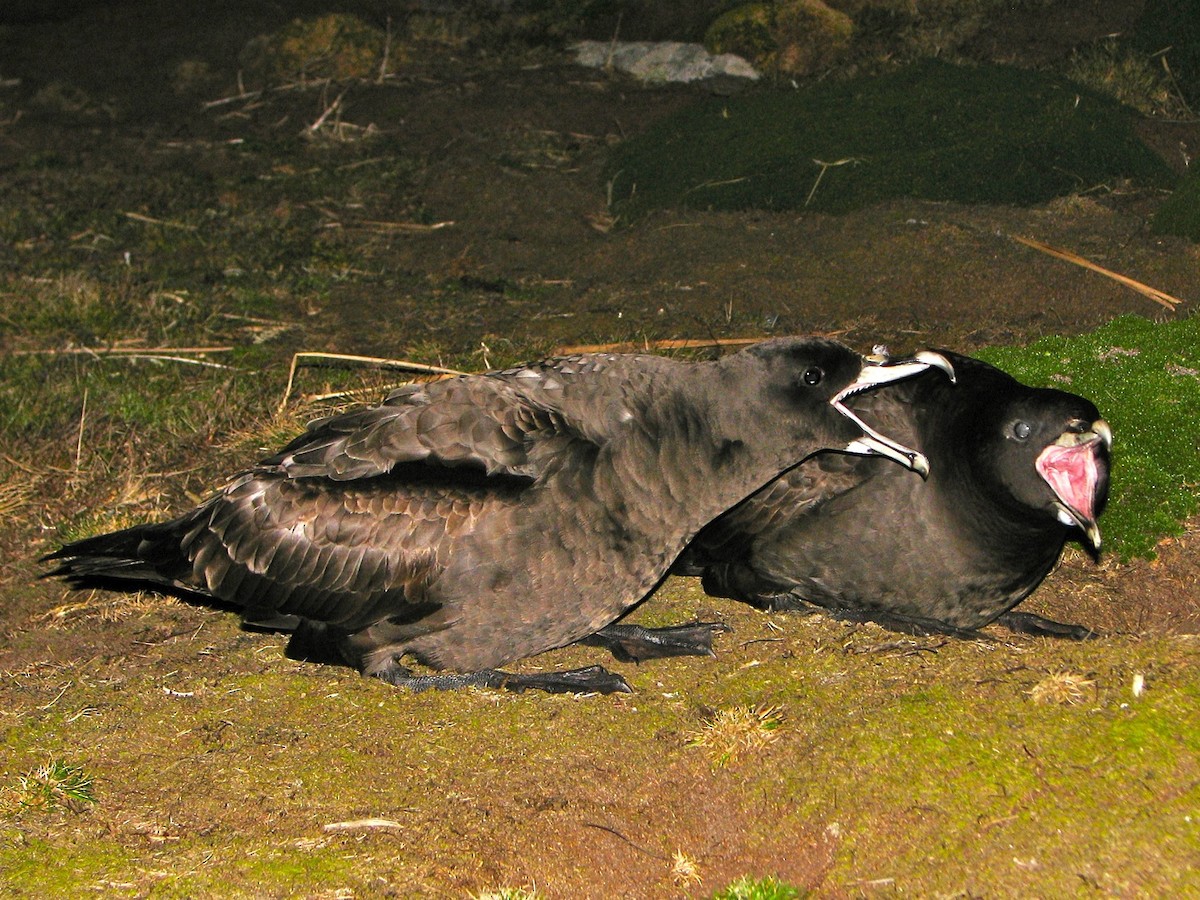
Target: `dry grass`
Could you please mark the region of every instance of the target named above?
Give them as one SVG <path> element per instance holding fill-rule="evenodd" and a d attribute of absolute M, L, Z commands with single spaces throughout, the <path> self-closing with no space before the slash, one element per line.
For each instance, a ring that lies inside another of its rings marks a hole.
<path fill-rule="evenodd" d="M 736 762 L 744 756 L 756 754 L 777 739 L 783 719 L 780 707 L 760 704 L 752 707 L 735 707 L 717 711 L 689 741 L 690 745 L 706 748 L 712 756 L 714 768 L 722 768 Z"/>
<path fill-rule="evenodd" d="M 678 850 L 673 854 L 671 876 L 673 881 L 680 889 L 698 888 L 703 882 L 697 861 L 682 850 Z"/>
<path fill-rule="evenodd" d="M 1033 701 L 1040 704 L 1075 705 L 1083 702 L 1095 687 L 1095 681 L 1083 675 L 1067 671 L 1058 671 L 1050 674 L 1036 684 L 1028 692 Z"/>

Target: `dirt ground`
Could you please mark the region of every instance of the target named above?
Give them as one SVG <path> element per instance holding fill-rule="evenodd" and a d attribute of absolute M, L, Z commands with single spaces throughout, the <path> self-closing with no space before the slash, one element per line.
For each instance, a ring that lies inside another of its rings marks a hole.
<path fill-rule="evenodd" d="M 1200 842 L 1189 817 L 1200 779 L 1194 710 L 1200 605 L 1200 529 L 1163 542 L 1156 560 L 1094 563 L 1073 550 L 1026 607 L 1109 634 L 1094 651 L 1002 636 L 995 647 L 907 639 L 821 620 L 767 616 L 701 596 L 694 582 L 675 578 L 642 612 L 649 622 L 715 616 L 735 629 L 714 658 L 622 668 L 638 692 L 628 698 L 499 697 L 486 694 L 404 696 L 340 669 L 286 661 L 278 637 L 241 632 L 229 616 L 151 597 L 77 596 L 35 577 L 70 504 L 111 502 L 121 463 L 93 471 L 86 491 L 67 489 L 73 422 L 61 422 L 59 447 L 31 442 L 6 449 L 9 474 L 25 471 L 34 486 L 5 511 L 0 540 L 0 703 L 6 739 L 0 765 L 9 786 L 50 755 L 63 755 L 95 774 L 99 803 L 80 812 L 6 807 L 1 826 L 9 892 L 17 896 L 463 896 L 509 887 L 556 897 L 702 897 L 743 875 L 774 875 L 817 896 L 1150 894 L 1187 885 Z M 315 229 L 336 236 L 353 260 L 316 309 L 280 299 L 289 330 L 274 346 L 269 390 L 276 399 L 291 351 L 305 349 L 485 365 L 514 352 L 605 341 L 827 333 L 858 347 L 939 345 L 961 350 L 1089 329 L 1117 315 L 1189 316 L 1200 299 L 1200 247 L 1150 234 L 1147 220 L 1163 197 L 1113 183 L 1030 210 L 900 201 L 839 217 L 792 213 L 661 212 L 629 229 L 610 229 L 600 173 L 606 147 L 696 98 L 704 87 L 649 87 L 573 66 L 555 54 L 499 61 L 443 48 L 406 63 L 387 84 L 348 87 L 343 120 L 388 134 L 415 167 L 405 196 L 335 197 L 319 209 Z M 140 87 L 125 69 L 82 71 L 85 39 L 101 64 L 128 50 L 104 16 L 72 35 L 59 23 L 9 26 L 0 76 L 24 79 L 3 98 L 0 172 L 69 144 L 84 166 L 117 157 L 152 163 L 179 148 L 289 137 L 321 115 L 330 98 L 313 91 L 212 108 L 150 96 L 167 71 L 148 67 Z M 1072 774 L 1110 786 L 1124 750 L 1091 746 L 1084 730 L 1115 733 L 1133 672 L 1160 679 L 1163 721 L 1182 709 L 1185 723 L 1159 736 L 1176 749 L 1165 769 L 1139 768 L 1137 809 L 1181 810 L 1168 827 L 1138 812 L 1115 824 L 1109 794 L 1073 800 Z M 159 515 L 255 455 L 224 421 L 220 438 L 189 443 L 197 457 L 177 466 L 180 442 L 156 448 L 152 434 L 128 438 L 146 475 L 131 514 Z M 1121 23 L 1121 4 L 1075 4 L 1053 23 L 1012 21 L 989 38 L 993 59 L 1035 59 Z M 695 744 L 718 709 L 783 705 L 783 735 L 757 758 L 726 764 Z M 1026 696 L 1038 678 L 1060 670 L 1086 674 L 1092 719 L 1052 720 Z M 1040 239 L 1185 300 L 1174 314 L 1112 280 L 1034 251 L 1009 235 Z M 1177 169 L 1200 152 L 1198 125 L 1145 121 L 1146 139 Z M 79 112 L 36 113 L 30 97 L 55 78 L 88 85 L 92 104 Z M 227 97 L 238 44 L 209 37 L 215 81 L 205 100 Z M 1 258 L 10 279 L 43 273 L 38 259 L 8 247 Z M 575 647 L 530 665 L 586 664 L 593 656 Z M 1017 768 L 996 773 L 970 754 L 988 746 Z M 1104 821 L 1105 835 L 1062 836 L 1089 819 Z M 6 330 L 6 351 L 29 344 L 18 329 Z M 102 113 L 110 92 L 124 112 Z"/>

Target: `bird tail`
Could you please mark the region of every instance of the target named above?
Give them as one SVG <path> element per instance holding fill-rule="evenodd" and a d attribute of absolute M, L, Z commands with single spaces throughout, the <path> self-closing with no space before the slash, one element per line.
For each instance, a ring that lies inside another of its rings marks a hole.
<path fill-rule="evenodd" d="M 164 523 L 139 525 L 69 543 L 40 558 L 42 562 L 58 562 L 57 566 L 42 576 L 62 578 L 74 588 L 98 587 L 121 590 L 157 589 L 169 592 L 204 596 L 203 592 L 184 581 L 191 569 L 190 561 L 182 549 L 183 538 L 188 529 L 187 517 Z"/>

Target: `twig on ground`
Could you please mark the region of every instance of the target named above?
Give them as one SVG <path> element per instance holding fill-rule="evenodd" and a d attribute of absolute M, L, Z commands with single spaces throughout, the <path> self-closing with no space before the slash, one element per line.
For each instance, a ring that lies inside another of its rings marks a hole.
<path fill-rule="evenodd" d="M 285 408 L 291 395 L 297 370 L 302 367 L 320 367 L 339 366 L 347 368 L 370 368 L 411 372 L 415 373 L 450 376 L 467 374 L 458 370 L 435 366 L 404 360 L 318 352 L 298 352 L 293 355 L 285 391 L 279 407 L 279 412 Z"/>
<path fill-rule="evenodd" d="M 814 158 L 813 162 L 819 166 L 820 170 L 805 201 L 804 206 L 808 207 L 826 171 L 830 168 L 837 167 L 848 164 L 856 164 L 862 161 L 860 158 L 848 157 L 832 162 L 827 162 Z"/>
<path fill-rule="evenodd" d="M 342 101 L 348 89 L 343 89 L 333 101 L 326 108 L 316 120 L 315 122 L 306 128 L 306 132 L 310 135 L 315 135 L 321 128 L 329 117 L 334 114 L 340 112 Z"/>
<path fill-rule="evenodd" d="M 393 37 L 392 32 L 392 18 L 388 14 L 386 21 L 385 39 L 381 63 L 378 76 L 376 80 L 376 84 L 383 84 L 388 76 L 388 71 L 390 52 Z"/>
<path fill-rule="evenodd" d="M 590 822 L 583 822 L 584 826 L 606 832 L 618 838 L 623 841 L 632 848 L 652 858 L 667 862 L 671 862 L 668 858 L 659 854 L 655 853 L 636 843 L 626 836 L 618 831 L 608 826 L 602 824 Z"/>
<path fill-rule="evenodd" d="M 344 821 L 326 824 L 321 829 L 326 833 L 335 833 L 355 831 L 402 829 L 404 827 L 402 823 L 396 821 L 379 818 L 368 818 L 364 819 Z"/>
<path fill-rule="evenodd" d="M 190 231 L 198 231 L 197 226 L 169 220 L 164 220 L 155 218 L 131 211 L 125 211 L 123 214 L 126 218 L 143 223 L 173 228 Z"/>
<path fill-rule="evenodd" d="M 1140 293 L 1169 310 L 1174 311 L 1177 305 L 1185 301 L 1129 277 L 1103 267 L 1067 250 L 1060 249 L 1033 239 L 1010 233 L 1009 237 L 1018 242 L 1052 256 L 1075 264 L 1108 277 Z"/>
<path fill-rule="evenodd" d="M 325 87 L 330 83 L 330 79 L 322 79 L 311 82 L 292 82 L 267 89 L 246 92 L 242 79 L 242 73 L 238 72 L 238 92 L 232 95 L 203 103 L 201 108 L 206 110 L 243 101 L 256 100 L 269 93 L 282 93 L 290 91 L 308 89 L 316 87 Z"/>
<path fill-rule="evenodd" d="M 640 342 L 621 342 L 605 344 L 581 345 L 573 345 L 558 347 L 552 352 L 556 355 L 566 355 L 601 352 L 623 352 L 645 350 L 666 350 L 714 347 L 737 347 L 751 345 L 769 339 L 765 337 L 748 338 L 675 339 L 648 340 Z"/>
<path fill-rule="evenodd" d="M 147 348 L 117 347 L 98 349 L 86 347 L 74 347 L 51 349 L 16 350 L 8 352 L 10 356 L 28 356 L 85 355 L 97 357 L 108 356 L 139 356 L 169 354 L 176 356 L 193 355 L 203 355 L 230 352 L 235 348 L 228 346 L 212 346 L 210 347 L 153 347 Z"/>
<path fill-rule="evenodd" d="M 88 389 L 85 385 L 82 401 L 74 465 L 74 470 L 78 473 L 80 466 L 86 418 L 88 395 Z"/>
<path fill-rule="evenodd" d="M 355 222 L 347 222 L 343 227 L 358 228 L 386 232 L 395 232 L 424 233 L 452 226 L 456 223 L 451 220 L 443 221 L 427 224 L 407 222 L 397 222 L 373 220 L 363 220 Z"/>
<path fill-rule="evenodd" d="M 212 368 L 222 370 L 233 370 L 237 367 L 206 360 L 159 354 L 126 354 L 122 358 L 138 361 L 142 360 L 151 361 L 172 362 L 181 364 Z"/>

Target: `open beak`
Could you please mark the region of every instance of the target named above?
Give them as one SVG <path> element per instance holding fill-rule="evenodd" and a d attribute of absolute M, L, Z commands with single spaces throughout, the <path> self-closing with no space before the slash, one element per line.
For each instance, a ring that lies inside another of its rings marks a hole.
<path fill-rule="evenodd" d="M 874 430 L 857 416 L 844 402 L 851 397 L 874 388 L 917 375 L 931 368 L 941 369 L 953 383 L 956 379 L 953 367 L 948 359 L 940 354 L 928 350 L 918 352 L 913 358 L 893 361 L 867 358 L 856 380 L 830 400 L 834 408 L 855 423 L 863 432 L 862 436 L 852 441 L 843 449 L 847 452 L 862 455 L 877 455 L 887 457 L 916 472 L 924 479 L 929 473 L 929 462 L 922 453 L 904 446 Z"/>
<path fill-rule="evenodd" d="M 1054 493 L 1058 520 L 1065 525 L 1078 527 L 1084 532 L 1088 544 L 1096 554 L 1100 550 L 1101 536 L 1097 520 L 1107 498 L 1108 482 L 1108 457 L 1113 439 L 1111 428 L 1105 420 L 1101 419 L 1092 423 L 1085 432 L 1066 431 L 1040 453 L 1034 466 Z"/>

